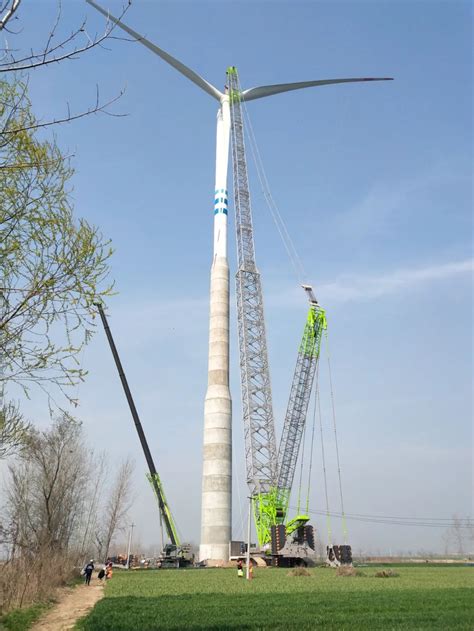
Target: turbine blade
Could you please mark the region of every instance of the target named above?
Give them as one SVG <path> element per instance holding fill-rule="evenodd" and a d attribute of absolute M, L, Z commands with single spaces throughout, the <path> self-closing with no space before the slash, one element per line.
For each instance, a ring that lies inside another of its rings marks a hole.
<path fill-rule="evenodd" d="M 166 62 L 210 95 L 219 101 L 223 95 L 220 91 L 195 72 L 154 44 L 119 20 L 92 0 L 85 0 L 87 2 L 105 16 L 111 21 L 149 49 L 160 57 Z"/>
<path fill-rule="evenodd" d="M 357 82 L 380 81 L 393 80 L 393 78 L 346 78 L 344 79 L 336 79 L 309 81 L 303 82 L 263 86 L 247 89 L 242 92 L 242 97 L 245 102 L 289 91 L 311 87 L 334 84 Z"/>

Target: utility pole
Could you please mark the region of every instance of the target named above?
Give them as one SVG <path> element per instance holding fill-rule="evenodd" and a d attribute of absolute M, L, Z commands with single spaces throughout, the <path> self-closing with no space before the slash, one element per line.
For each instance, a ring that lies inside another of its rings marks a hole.
<path fill-rule="evenodd" d="M 130 526 L 129 536 L 128 541 L 127 560 L 126 568 L 130 570 L 130 557 L 131 545 L 133 529 L 134 529 L 135 525 L 133 522 Z"/>
<path fill-rule="evenodd" d="M 250 581 L 250 556 L 251 534 L 251 524 L 252 502 L 252 496 L 249 496 L 249 506 L 248 519 L 247 542 L 246 568 L 246 579 Z"/>

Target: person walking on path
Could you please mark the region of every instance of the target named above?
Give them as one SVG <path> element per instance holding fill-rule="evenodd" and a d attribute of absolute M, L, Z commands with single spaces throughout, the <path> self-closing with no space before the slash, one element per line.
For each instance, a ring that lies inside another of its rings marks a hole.
<path fill-rule="evenodd" d="M 113 572 L 112 567 L 112 562 L 110 561 L 108 561 L 106 565 L 106 567 L 105 572 L 106 572 L 105 576 L 106 580 L 111 579 L 112 577 Z"/>
<path fill-rule="evenodd" d="M 94 566 L 93 559 L 91 559 L 88 564 L 84 568 L 85 582 L 86 585 L 90 585 L 90 582 L 93 570 L 94 570 Z"/>

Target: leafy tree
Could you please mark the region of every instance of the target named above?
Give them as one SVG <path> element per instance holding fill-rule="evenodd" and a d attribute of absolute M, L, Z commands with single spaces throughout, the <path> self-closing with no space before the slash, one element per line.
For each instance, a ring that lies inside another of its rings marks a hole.
<path fill-rule="evenodd" d="M 12 402 L 6 402 L 0 405 L 0 460 L 21 450 L 27 441 L 31 427 L 29 423 L 25 422 L 22 415 L 19 410 L 17 405 Z"/>
<path fill-rule="evenodd" d="M 40 135 L 27 93 L 27 86 L 18 80 L 11 82 L 0 80 L 0 348 L 1 362 L 0 389 L 13 382 L 22 386 L 26 394 L 31 384 L 37 384 L 50 394 L 51 386 L 57 386 L 71 400 L 64 388 L 82 381 L 86 373 L 79 363 L 78 354 L 91 335 L 94 314 L 94 303 L 111 293 L 111 285 L 105 284 L 109 272 L 108 260 L 112 252 L 110 244 L 96 228 L 83 219 L 74 220 L 68 188 L 73 171 L 68 158 L 61 152 L 54 139 L 43 139 Z"/>

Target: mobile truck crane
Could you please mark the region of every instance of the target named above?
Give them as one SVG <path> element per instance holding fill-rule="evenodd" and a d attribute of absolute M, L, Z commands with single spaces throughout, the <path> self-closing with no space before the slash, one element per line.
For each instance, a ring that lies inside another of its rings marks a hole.
<path fill-rule="evenodd" d="M 165 495 L 163 485 L 155 466 L 141 422 L 132 396 L 110 328 L 101 303 L 96 304 L 114 359 L 140 441 L 149 470 L 147 477 L 152 487 L 158 502 L 160 517 L 160 523 L 163 522 L 170 542 L 163 547 L 158 563 L 161 568 L 173 568 L 186 567 L 192 564 L 193 560 L 189 544 L 181 544 L 175 523 Z"/>

